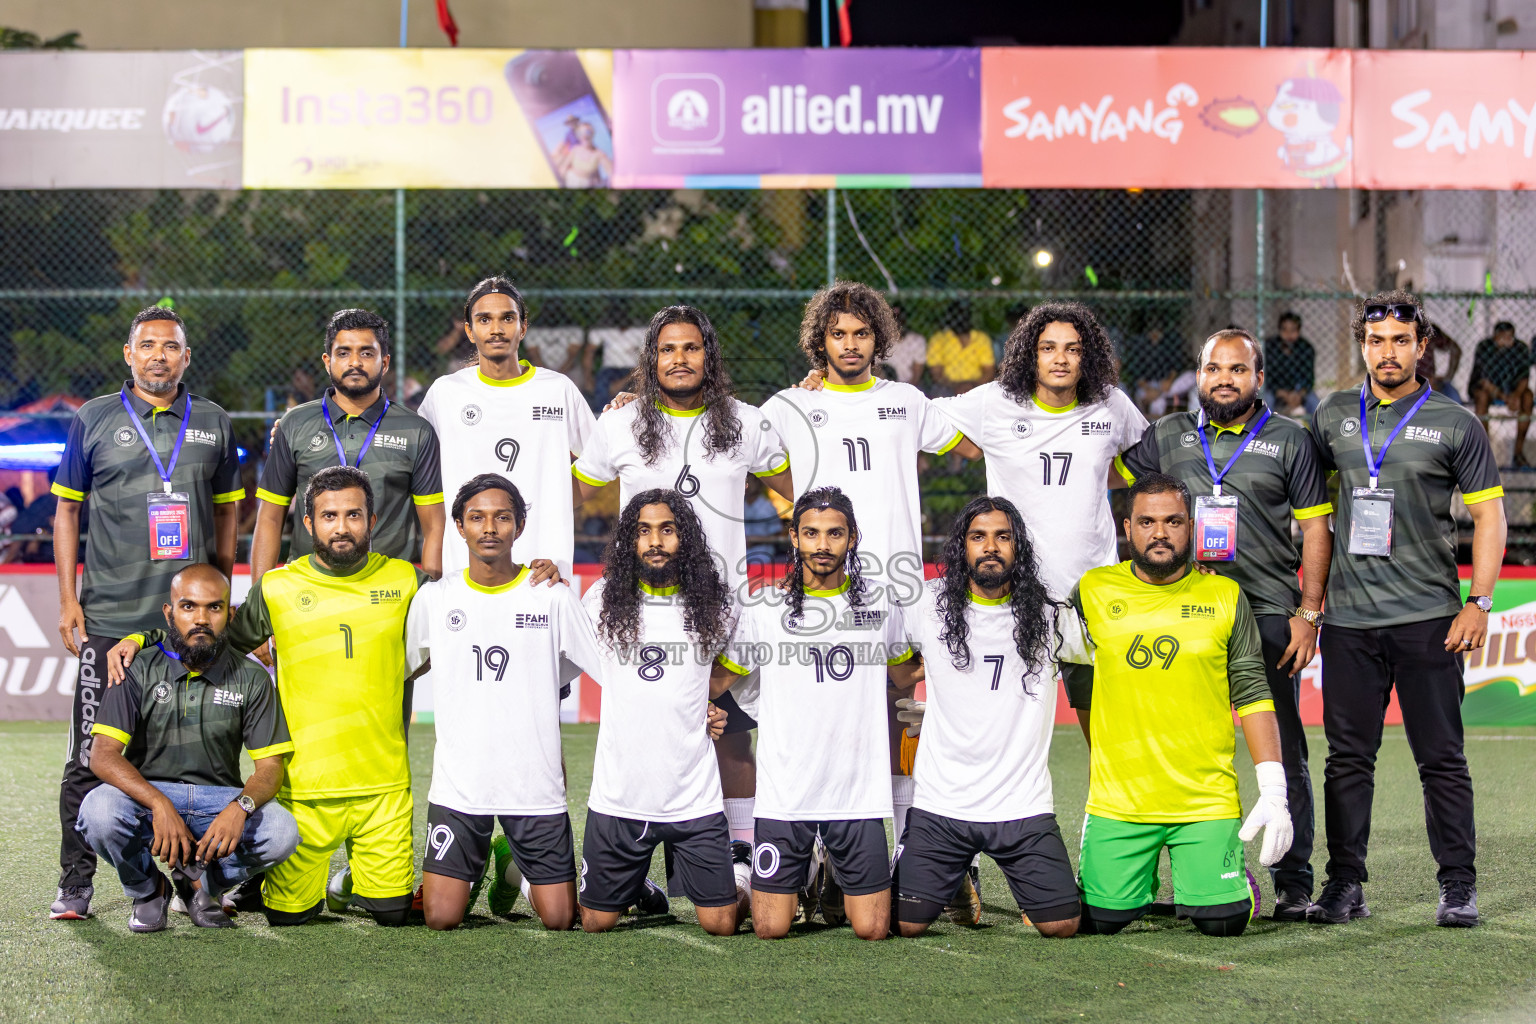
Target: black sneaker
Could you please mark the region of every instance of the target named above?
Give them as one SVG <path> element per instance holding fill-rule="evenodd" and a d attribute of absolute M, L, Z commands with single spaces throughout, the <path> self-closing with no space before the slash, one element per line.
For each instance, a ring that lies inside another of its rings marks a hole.
<path fill-rule="evenodd" d="M 1441 884 L 1441 894 L 1436 913 L 1436 925 L 1443 927 L 1474 927 L 1479 921 L 1475 886 L 1471 883 L 1459 880 L 1451 880 Z"/>
<path fill-rule="evenodd" d="M 1320 896 L 1306 911 L 1306 920 L 1311 923 L 1322 924 L 1335 924 L 1346 923 L 1351 920 L 1371 916 L 1363 896 L 1363 890 L 1359 881 L 1330 879 L 1325 885 Z"/>
<path fill-rule="evenodd" d="M 752 844 L 743 840 L 732 840 L 730 846 L 733 875 L 739 900 L 750 900 L 752 875 Z"/>
<path fill-rule="evenodd" d="M 669 913 L 670 905 L 666 892 L 649 879 L 646 879 L 643 890 L 634 905 L 635 912 L 640 915 L 661 915 Z"/>
<path fill-rule="evenodd" d="M 51 906 L 49 914 L 51 920 L 82 920 L 89 917 L 89 909 L 94 891 L 92 885 L 60 887 L 57 892 L 57 898 Z"/>
<path fill-rule="evenodd" d="M 1307 920 L 1308 911 L 1313 905 L 1310 895 L 1300 890 L 1281 890 L 1277 895 L 1271 919 L 1280 922 L 1299 922 Z"/>

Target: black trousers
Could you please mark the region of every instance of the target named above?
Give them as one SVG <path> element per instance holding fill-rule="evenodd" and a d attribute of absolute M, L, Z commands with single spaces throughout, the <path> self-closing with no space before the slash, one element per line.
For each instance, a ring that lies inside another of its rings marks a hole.
<path fill-rule="evenodd" d="M 91 885 L 96 870 L 97 860 L 95 852 L 75 828 L 81 802 L 90 791 L 100 785 L 89 764 L 93 738 L 91 733 L 106 687 L 105 656 L 121 639 L 92 635 L 82 647 L 71 713 L 68 753 L 60 788 L 59 808 L 61 833 L 59 886 L 63 887 Z"/>
<path fill-rule="evenodd" d="M 1324 784 L 1329 879 L 1367 881 L 1366 860 L 1374 786 L 1374 768 L 1391 691 L 1395 686 L 1409 746 L 1417 764 L 1424 795 L 1425 818 L 1431 852 L 1439 867 L 1437 879 L 1475 882 L 1475 832 L 1472 784 L 1465 757 L 1460 707 L 1464 692 L 1462 654 L 1445 651 L 1444 644 L 1453 615 L 1409 624 L 1372 629 L 1356 629 L 1324 624 L 1322 631 L 1324 726 L 1329 745 Z"/>
<path fill-rule="evenodd" d="M 1310 895 L 1315 888 L 1311 862 L 1315 831 L 1314 801 L 1308 761 L 1308 746 L 1299 711 L 1300 676 L 1276 667 L 1290 641 L 1289 617 L 1275 615 L 1257 616 L 1267 680 L 1276 709 L 1287 788 L 1287 797 L 1294 830 L 1293 844 L 1284 857 L 1269 869 L 1276 891 L 1300 891 Z"/>

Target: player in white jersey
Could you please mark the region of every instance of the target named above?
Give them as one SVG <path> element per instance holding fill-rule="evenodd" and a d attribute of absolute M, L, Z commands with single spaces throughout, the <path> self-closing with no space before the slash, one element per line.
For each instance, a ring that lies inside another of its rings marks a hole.
<path fill-rule="evenodd" d="M 567 586 L 533 586 L 528 567 L 515 563 L 511 551 L 526 522 L 527 507 L 517 488 L 499 474 L 482 474 L 461 485 L 452 505 L 452 518 L 471 555 L 469 567 L 420 588 L 407 617 L 406 655 L 413 673 L 433 666 L 437 739 L 429 797 L 428 830 L 423 872 L 423 910 L 430 929 L 451 929 L 462 921 L 485 870 L 495 824 L 499 819 L 525 883 L 530 902 L 547 929 L 570 929 L 576 913 L 575 859 L 562 764 L 559 708 L 562 692 L 580 669 L 594 674 L 602 663 L 594 632 L 576 597 Z M 494 906 L 496 889 L 507 882 L 500 870 L 492 880 Z"/>
<path fill-rule="evenodd" d="M 762 411 L 777 428 L 794 464 L 797 495 L 829 484 L 859 497 L 862 510 L 859 545 L 867 576 L 884 585 L 896 603 L 909 606 L 920 594 L 923 577 L 923 555 L 917 463 L 921 452 L 955 452 L 968 459 L 980 458 L 980 450 L 939 411 L 939 407 L 914 386 L 873 377 L 873 366 L 884 361 L 901 332 L 887 300 L 863 283 L 840 281 L 818 292 L 806 306 L 800 330 L 800 347 L 813 369 L 801 386 L 780 391 L 765 403 Z M 912 800 L 912 781 L 901 763 L 901 730 L 893 715 L 889 725 L 889 756 L 895 828 L 899 836 Z M 973 889 L 966 900 L 979 912 L 980 899 Z"/>
<path fill-rule="evenodd" d="M 598 634 L 603 661 L 595 677 L 603 688 L 603 719 L 598 736 L 582 853 L 579 894 L 583 930 L 594 933 L 612 929 L 644 883 L 655 846 L 665 844 L 669 887 L 692 900 L 701 926 L 712 935 L 732 935 L 747 915 L 750 893 L 749 846 L 733 851 L 722 806 L 721 780 L 706 728 L 713 658 L 728 642 L 734 624 L 731 594 L 714 565 L 700 520 L 689 500 L 673 489 L 651 489 L 630 498 L 620 515 L 602 579 L 588 591 L 583 603 Z"/>
<path fill-rule="evenodd" d="M 1042 578 L 1052 599 L 1063 600 L 1087 570 L 1118 562 L 1116 525 L 1105 493 L 1118 456 L 1141 438 L 1148 421 L 1117 386 L 1113 349 L 1106 332 L 1086 305 L 1067 302 L 1036 305 L 1016 326 L 1008 340 L 999 378 L 961 395 L 935 400 L 946 416 L 985 454 L 989 494 L 1008 498 L 1023 513 Z"/>
<path fill-rule="evenodd" d="M 526 305 L 518 289 L 506 278 L 492 277 L 479 282 L 470 292 L 464 307 L 465 330 L 478 355 L 478 363 L 435 380 L 418 411 L 436 430 L 442 452 L 442 480 L 445 493 L 452 494 L 470 478 L 489 471 L 502 474 L 533 499 L 528 525 L 513 548 L 513 558 L 526 565 L 536 557 L 552 559 L 564 576 L 571 573 L 574 545 L 574 512 L 566 500 L 571 456 L 580 455 L 596 423 L 589 406 L 574 382 L 561 373 L 518 360 L 518 349 L 527 329 Z M 442 567 L 445 574 L 470 565 L 469 550 L 454 530 L 447 530 L 443 544 Z"/>
<path fill-rule="evenodd" d="M 638 395 L 626 393 L 599 420 L 585 450 L 572 468 L 575 505 L 579 505 L 616 478 L 620 481 L 620 506 L 627 506 L 635 494 L 654 488 L 673 488 L 690 501 L 703 524 L 705 537 L 730 591 L 740 599 L 747 572 L 744 515 L 745 483 L 749 471 L 787 499 L 794 499 L 789 462 L 774 431 L 757 409 L 736 400 L 715 329 L 701 309 L 680 305 L 663 308 L 652 317 L 637 379 Z M 753 836 L 755 769 L 750 733 L 757 725 L 726 692 L 717 702 L 728 715 L 726 735 L 715 745 L 732 839 L 749 844 Z"/>
<path fill-rule="evenodd" d="M 909 938 L 925 931 L 948 903 L 976 854 L 985 852 L 1001 866 L 1026 922 L 1048 937 L 1068 937 L 1076 933 L 1081 911 L 1075 878 L 1055 817 L 1048 759 L 1057 698 L 1055 658 L 1066 634 L 1081 648 L 1081 630 L 1056 628 L 1057 606 L 1049 599 L 1018 509 L 1005 498 L 975 497 L 956 518 L 943 552 L 943 575 L 925 586 L 923 596 L 906 618 L 907 634 L 923 653 L 927 698 L 915 768 L 915 802 L 895 857 L 899 933 Z"/>
<path fill-rule="evenodd" d="M 885 939 L 890 927 L 890 873 L 884 821 L 892 812 L 888 778 L 887 675 L 900 692 L 909 692 L 921 678 L 921 667 L 906 640 L 901 607 L 880 587 L 866 589 L 858 567 L 858 527 L 851 500 L 835 487 L 807 491 L 796 501 L 790 531 L 794 554 L 782 590 L 764 587 L 744 609 L 732 643 L 720 657 L 712 691 L 719 692 L 736 677 L 757 673 L 757 694 L 743 701 L 759 720 L 759 787 L 753 869 L 752 913 L 755 932 L 761 938 L 781 938 L 789 931 L 819 841 L 834 862 L 845 915 L 858 938 Z"/>

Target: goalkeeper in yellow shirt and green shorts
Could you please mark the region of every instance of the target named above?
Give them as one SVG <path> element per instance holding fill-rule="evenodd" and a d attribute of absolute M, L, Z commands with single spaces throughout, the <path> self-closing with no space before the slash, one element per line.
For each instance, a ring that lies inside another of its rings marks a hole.
<path fill-rule="evenodd" d="M 418 587 L 430 578 L 409 562 L 369 552 L 375 500 L 367 475 L 357 468 L 336 465 L 314 474 L 305 493 L 304 522 L 314 541 L 314 554 L 265 574 L 235 614 L 227 634 L 232 647 L 242 655 L 275 638 L 277 647 L 276 678 L 294 745 L 277 801 L 294 815 L 302 839 L 295 854 L 267 871 L 262 893 L 270 925 L 302 925 L 324 910 L 328 870 L 333 851 L 347 844 L 356 903 L 383 925 L 405 925 L 411 908 L 414 883 L 411 780 L 405 734 L 405 621 Z M 109 680 L 119 677 L 141 647 L 163 638 L 158 631 L 125 639 L 108 656 Z"/>
<path fill-rule="evenodd" d="M 1132 552 L 1131 561 L 1088 571 L 1070 596 L 1086 644 L 1063 643 L 1063 657 L 1095 665 L 1089 682 L 1068 676 L 1069 695 L 1090 745 L 1090 786 L 1080 857 L 1083 916 L 1079 934 L 1113 934 L 1146 914 L 1157 895 L 1159 854 L 1169 850 L 1177 911 L 1205 935 L 1240 936 L 1253 914 L 1254 898 L 1244 860 L 1243 843 L 1264 831 L 1259 863 L 1269 867 L 1289 849 L 1292 835 L 1277 720 L 1264 671 L 1259 633 L 1247 599 L 1230 578 L 1197 572 L 1190 560 L 1195 519 L 1187 488 L 1172 477 L 1154 473 L 1142 476 L 1130 490 L 1131 510 L 1125 525 Z M 1235 707 L 1256 770 L 1260 796 L 1246 822 L 1241 820 L 1232 711 Z"/>

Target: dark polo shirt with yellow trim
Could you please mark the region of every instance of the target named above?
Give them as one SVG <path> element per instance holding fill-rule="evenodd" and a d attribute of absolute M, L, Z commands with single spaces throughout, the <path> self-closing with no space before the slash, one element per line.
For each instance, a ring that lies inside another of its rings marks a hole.
<path fill-rule="evenodd" d="M 425 419 L 400 403 L 391 401 L 386 412 L 382 396 L 358 417 L 345 414 L 337 403 L 334 387 L 325 392 L 336 435 L 326 423 L 320 399 L 294 407 L 279 420 L 259 483 L 258 498 L 291 509 L 293 535 L 287 561 L 294 562 L 313 551 L 313 542 L 303 523 L 303 497 L 311 478 L 322 469 L 338 466 L 335 437 L 339 437 L 349 465 L 358 465 L 357 457 L 376 422 L 380 426 L 359 467 L 367 473 L 373 488 L 377 521 L 370 548 L 388 557 L 415 560 L 419 555 L 421 531 L 415 506 L 443 503 L 439 442 L 434 430 Z"/>
<path fill-rule="evenodd" d="M 1255 438 L 1249 430 L 1265 410 L 1261 402 L 1250 420 L 1231 429 L 1207 423 L 1204 428 L 1218 472 L 1243 444 L 1247 448 L 1223 480 L 1223 493 L 1238 497 L 1238 547 L 1236 560 L 1204 563 L 1218 573 L 1236 580 L 1257 616 L 1272 615 L 1291 617 L 1301 598 L 1298 576 L 1301 558 L 1290 532 L 1290 519 L 1305 520 L 1333 512 L 1315 443 L 1304 427 L 1290 419 L 1273 413 Z M 1213 479 L 1197 434 L 1199 415 L 1196 411 L 1169 414 L 1149 425 L 1138 443 L 1121 454 L 1119 466 L 1130 480 L 1150 472 L 1161 472 L 1183 481 L 1193 497 L 1214 494 Z"/>
<path fill-rule="evenodd" d="M 118 638 L 163 623 L 162 610 L 173 574 L 192 563 L 216 561 L 213 506 L 245 498 L 231 420 L 220 406 L 179 386 L 177 398 L 168 408 L 158 410 L 132 392 L 132 381 L 124 383 L 133 415 L 167 467 L 179 434 L 188 401 L 192 404 L 187 436 L 171 476 L 173 491 L 186 493 L 190 501 L 190 560 L 150 560 L 148 494 L 163 492 L 163 483 L 153 461 L 122 404 L 119 391 L 95 398 L 82 405 L 71 422 L 63 456 L 52 490 L 55 496 L 88 503 L 89 527 L 86 539 L 81 601 L 88 635 Z"/>
<path fill-rule="evenodd" d="M 1453 615 L 1462 608 L 1456 556 L 1457 527 L 1451 511 L 1452 494 L 1459 489 L 1467 506 L 1504 497 L 1501 478 L 1485 429 L 1472 411 L 1434 391 L 1386 452 L 1378 486 L 1395 491 L 1391 556 L 1351 555 L 1349 547 L 1354 488 L 1371 485 L 1361 435 L 1359 388 L 1332 392 L 1321 401 L 1310 424 L 1326 469 L 1339 471 L 1339 505 L 1326 605 L 1326 623 L 1360 629 L 1400 625 Z M 1406 397 L 1383 403 L 1368 389 L 1365 420 L 1374 456 L 1381 457 L 1381 446 L 1428 385 L 1420 376 L 1419 389 Z"/>
<path fill-rule="evenodd" d="M 120 740 L 125 746 L 124 757 L 148 780 L 206 786 L 241 787 L 240 754 L 242 746 L 256 759 L 291 753 L 294 749 L 277 690 L 263 668 L 227 647 L 203 673 L 192 672 L 158 645 L 151 645 L 137 656 L 122 684 L 107 688 L 91 732 Z"/>

